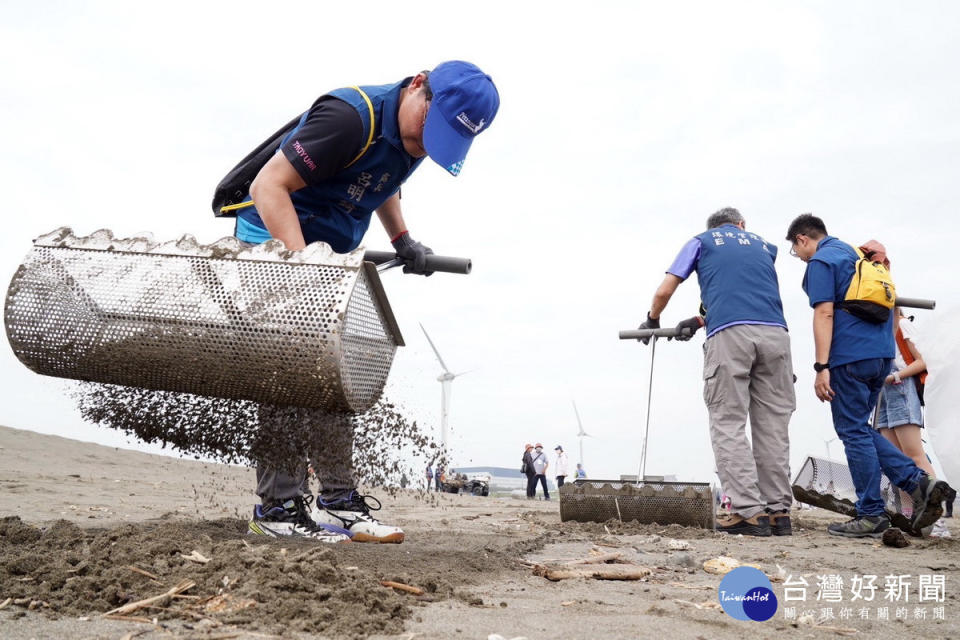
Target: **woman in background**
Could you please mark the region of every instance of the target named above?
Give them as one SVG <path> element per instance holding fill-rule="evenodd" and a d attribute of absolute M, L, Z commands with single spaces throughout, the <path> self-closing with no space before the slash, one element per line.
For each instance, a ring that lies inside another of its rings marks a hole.
<path fill-rule="evenodd" d="M 921 436 L 924 423 L 922 401 L 922 389 L 927 375 L 925 363 L 914 342 L 915 332 L 911 319 L 903 315 L 902 311 L 898 306 L 895 310 L 897 320 L 894 324 L 897 348 L 891 372 L 887 377 L 878 404 L 875 426 L 886 439 L 913 460 L 915 464 L 932 477 L 936 474 L 923 448 Z M 947 538 L 951 533 L 940 519 L 934 525 L 930 535 Z M 912 515 L 911 499 L 906 498 L 902 501 L 904 515 Z"/>

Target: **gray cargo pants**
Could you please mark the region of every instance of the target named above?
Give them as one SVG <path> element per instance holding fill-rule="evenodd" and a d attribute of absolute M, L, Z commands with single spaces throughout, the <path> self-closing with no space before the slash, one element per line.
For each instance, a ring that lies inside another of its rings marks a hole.
<path fill-rule="evenodd" d="M 356 487 L 352 458 L 353 448 L 353 423 L 349 416 L 332 414 L 319 410 L 280 408 L 262 405 L 257 412 L 263 437 L 281 437 L 285 429 L 308 429 L 314 434 L 312 450 L 303 452 L 301 459 L 290 461 L 290 468 L 282 468 L 258 463 L 256 470 L 257 485 L 256 492 L 263 503 L 284 501 L 308 492 L 307 473 L 307 460 L 311 461 L 320 481 L 322 498 L 328 501 L 344 497 Z"/>
<path fill-rule="evenodd" d="M 784 328 L 772 326 L 743 324 L 726 328 L 707 339 L 704 345 L 704 398 L 710 418 L 710 433 L 719 477 L 724 491 L 731 498 L 731 510 L 746 519 L 767 510 L 774 511 L 788 509 L 793 502 L 789 476 L 789 450 L 788 427 L 790 418 L 796 406 L 789 336 Z M 745 435 L 748 415 L 750 420 L 752 445 Z"/>

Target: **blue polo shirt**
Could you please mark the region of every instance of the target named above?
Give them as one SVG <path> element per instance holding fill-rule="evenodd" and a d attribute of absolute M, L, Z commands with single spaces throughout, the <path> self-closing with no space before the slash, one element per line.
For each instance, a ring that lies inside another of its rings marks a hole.
<path fill-rule="evenodd" d="M 873 358 L 893 358 L 895 353 L 895 342 L 893 330 L 893 312 L 885 324 L 875 324 L 862 320 L 839 308 L 839 303 L 843 301 L 855 270 L 855 264 L 859 258 L 854 248 L 832 236 L 826 236 L 818 243 L 816 252 L 808 263 L 802 285 L 812 308 L 822 302 L 834 302 L 834 320 L 829 363 L 831 367 Z"/>
<path fill-rule="evenodd" d="M 769 325 L 786 329 L 775 266 L 777 247 L 769 244 L 758 234 L 745 231 L 733 224 L 726 224 L 695 236 L 681 250 L 667 272 L 685 280 L 693 271 L 697 272 L 703 305 L 706 309 L 707 338 L 728 327 L 740 324 Z"/>

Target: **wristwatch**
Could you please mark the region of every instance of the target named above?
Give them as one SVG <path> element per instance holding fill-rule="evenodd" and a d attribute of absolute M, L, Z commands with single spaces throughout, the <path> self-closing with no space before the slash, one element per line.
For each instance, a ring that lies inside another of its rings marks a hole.
<path fill-rule="evenodd" d="M 815 371 L 818 373 L 824 370 L 829 369 L 829 364 L 827 363 L 823 363 L 815 362 L 813 366 Z"/>

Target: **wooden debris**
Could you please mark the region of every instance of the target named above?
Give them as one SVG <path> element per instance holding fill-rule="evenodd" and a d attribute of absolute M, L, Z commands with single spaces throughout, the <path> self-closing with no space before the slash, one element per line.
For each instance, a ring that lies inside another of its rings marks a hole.
<path fill-rule="evenodd" d="M 620 548 L 624 546 L 623 544 L 610 542 L 606 541 L 595 541 L 594 544 L 600 546 L 611 548 Z"/>
<path fill-rule="evenodd" d="M 1 610 L 5 608 L 11 604 L 13 600 L 11 597 L 7 597 L 1 604 L 0 602 L 0 610 Z"/>
<path fill-rule="evenodd" d="M 175 596 L 180 594 L 196 586 L 195 582 L 191 580 L 183 580 L 165 593 L 138 601 L 127 604 L 103 614 L 103 617 L 114 616 L 123 616 L 143 608 L 153 605 L 167 602 Z"/>
<path fill-rule="evenodd" d="M 669 586 L 677 587 L 692 590 L 713 590 L 717 587 L 701 585 L 697 586 L 693 585 L 688 585 L 678 582 L 670 582 Z"/>
<path fill-rule="evenodd" d="M 151 579 L 155 581 L 160 582 L 159 577 L 154 574 L 142 569 L 132 565 L 128 565 L 128 569 Z"/>
<path fill-rule="evenodd" d="M 176 609 L 151 605 L 148 608 L 154 611 L 162 611 L 171 612 L 180 615 L 186 615 L 201 622 L 204 622 L 214 627 L 218 627 L 222 625 L 219 621 L 197 613 L 188 609 Z"/>
<path fill-rule="evenodd" d="M 638 580 L 646 577 L 653 573 L 651 569 L 630 564 L 616 564 L 588 565 L 570 565 L 552 568 L 542 565 L 534 566 L 533 574 L 554 581 L 576 578 L 589 578 L 605 580 Z"/>
<path fill-rule="evenodd" d="M 181 557 L 188 560 L 203 564 L 209 563 L 211 559 L 206 557 L 197 550 L 193 550 L 189 555 L 184 554 L 180 554 Z M 285 549 L 281 550 L 285 552 Z"/>
<path fill-rule="evenodd" d="M 107 613 L 102 616 L 106 619 L 129 622 L 133 622 L 149 624 L 153 624 L 152 620 L 148 618 L 140 616 L 126 616 Z"/>
<path fill-rule="evenodd" d="M 379 583 L 383 586 L 406 592 L 418 596 L 422 595 L 425 593 L 423 589 L 402 583 L 384 580 Z"/>
<path fill-rule="evenodd" d="M 564 566 L 573 566 L 589 564 L 600 564 L 618 562 L 626 562 L 622 560 L 623 553 L 619 552 L 599 553 L 595 551 L 590 551 L 593 555 L 588 558 L 566 562 Z"/>
<path fill-rule="evenodd" d="M 719 602 L 711 601 L 706 601 L 702 603 L 695 603 L 690 601 L 678 599 L 673 599 L 674 602 L 686 606 L 692 606 L 699 610 L 711 609 L 712 610 L 720 610 L 722 607 Z"/>

